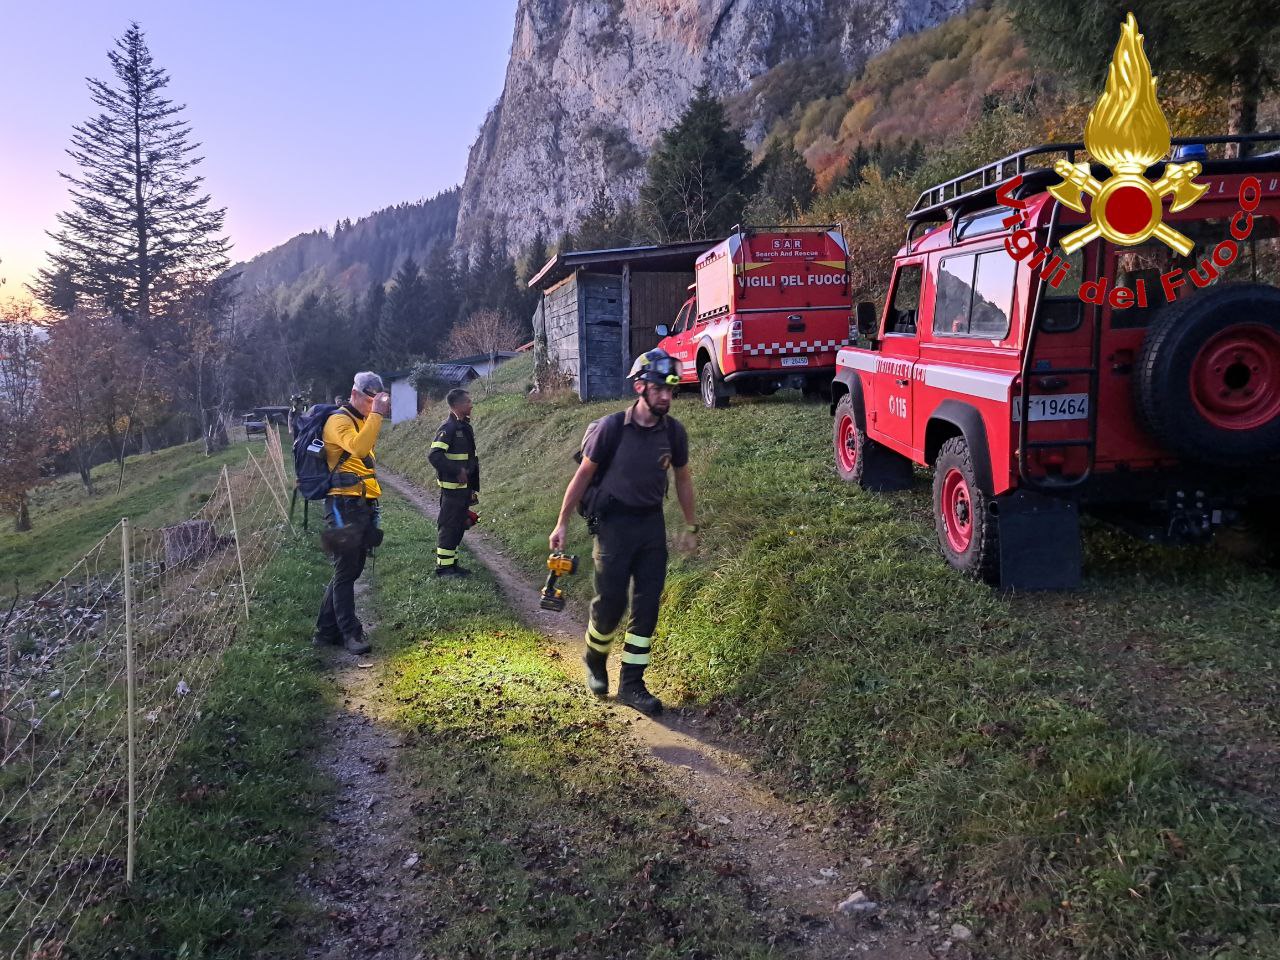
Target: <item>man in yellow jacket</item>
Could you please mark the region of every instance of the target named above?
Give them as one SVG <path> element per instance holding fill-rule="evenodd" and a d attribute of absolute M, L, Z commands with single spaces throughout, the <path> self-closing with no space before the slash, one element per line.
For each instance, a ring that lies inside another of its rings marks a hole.
<path fill-rule="evenodd" d="M 356 374 L 350 397 L 326 421 L 323 432 L 326 461 L 333 479 L 325 501 L 326 529 L 321 538 L 332 558 L 334 574 L 326 590 L 313 637 L 317 643 L 342 644 L 346 650 L 356 655 L 368 653 L 371 648 L 355 610 L 354 584 L 363 571 L 369 550 L 381 541 L 379 506 L 380 488 L 376 475 L 374 448 L 383 420 L 391 415 L 391 399 L 377 373 L 363 372 Z"/>

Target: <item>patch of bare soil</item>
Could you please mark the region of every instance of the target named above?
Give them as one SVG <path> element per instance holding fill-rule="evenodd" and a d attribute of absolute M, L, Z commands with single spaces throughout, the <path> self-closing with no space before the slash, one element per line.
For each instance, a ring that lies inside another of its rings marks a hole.
<path fill-rule="evenodd" d="M 340 647 L 331 647 L 329 656 L 340 705 L 327 721 L 319 767 L 335 781 L 334 805 L 322 825 L 318 842 L 323 855 L 310 864 L 298 880 L 304 894 L 321 908 L 324 920 L 303 935 L 308 960 L 409 960 L 426 956 L 420 946 L 443 921 L 434 917 L 420 879 L 408 819 L 403 814 L 415 800 L 415 789 L 402 772 L 398 759 L 403 743 L 396 733 L 375 719 L 378 690 L 372 658 L 352 656 Z M 358 602 L 368 595 L 367 577 L 357 583 Z"/>
<path fill-rule="evenodd" d="M 714 736 L 711 723 L 694 710 L 671 708 L 654 720 L 628 709 L 608 704 L 651 758 L 652 768 L 693 813 L 706 836 L 714 839 L 744 870 L 767 905 L 769 923 L 787 940 L 800 943 L 799 955 L 814 958 L 862 956 L 895 960 L 922 960 L 933 957 L 965 958 L 974 956 L 967 941 L 970 932 L 941 919 L 941 904 L 877 903 L 871 891 L 879 866 L 856 851 L 846 825 L 833 820 L 828 813 L 787 802 L 764 787 L 739 754 Z M 572 676 L 580 679 L 585 606 L 581 599 L 560 613 L 540 609 L 537 583 L 504 554 L 494 542 L 473 530 L 467 534 L 466 547 L 490 570 L 520 620 L 552 641 L 548 653 Z M 435 517 L 437 501 L 408 480 L 382 470 L 379 477 L 427 516 Z M 611 690 L 616 692 L 618 666 L 611 660 Z"/>

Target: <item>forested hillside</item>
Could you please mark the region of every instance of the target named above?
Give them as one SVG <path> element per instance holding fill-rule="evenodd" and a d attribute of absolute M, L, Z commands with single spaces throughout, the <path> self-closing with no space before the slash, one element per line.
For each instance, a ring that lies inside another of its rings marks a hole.
<path fill-rule="evenodd" d="M 459 189 L 453 188 L 425 200 L 403 203 L 374 212 L 355 221 L 346 218 L 329 228 L 301 234 L 243 264 L 231 268 L 240 274 L 240 289 L 244 294 L 271 293 L 281 308 L 294 309 L 308 293 L 317 292 L 327 286 L 348 296 L 363 294 L 373 282 L 387 282 L 407 256 L 422 264 L 436 244 L 452 245 L 458 209 Z"/>

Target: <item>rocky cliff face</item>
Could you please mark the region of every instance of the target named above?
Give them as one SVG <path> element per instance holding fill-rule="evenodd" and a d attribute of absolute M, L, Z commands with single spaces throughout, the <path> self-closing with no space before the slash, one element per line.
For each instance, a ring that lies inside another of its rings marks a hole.
<path fill-rule="evenodd" d="M 833 91 L 869 58 L 900 36 L 938 23 L 967 5 L 968 0 L 520 0 L 504 90 L 471 149 L 458 222 L 459 242 L 472 243 L 486 224 L 505 235 L 511 252 L 521 249 L 540 228 L 551 243 L 581 218 L 599 186 L 605 185 L 616 201 L 634 198 L 643 179 L 645 159 L 660 132 L 674 122 L 699 84 L 706 82 L 717 96 L 736 99 L 735 115 L 743 121 L 749 145 L 757 144 L 774 118 L 792 105 L 776 92 L 794 89 L 794 84 L 768 81 L 794 64 L 804 64 L 806 76 L 827 76 Z"/>

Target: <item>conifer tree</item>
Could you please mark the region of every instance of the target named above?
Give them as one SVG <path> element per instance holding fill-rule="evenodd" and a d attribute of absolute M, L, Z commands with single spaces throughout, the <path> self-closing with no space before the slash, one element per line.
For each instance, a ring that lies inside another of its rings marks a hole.
<path fill-rule="evenodd" d="M 89 80 L 91 98 L 102 112 L 75 128 L 68 154 L 78 169 L 61 175 L 71 186 L 72 208 L 57 215 L 60 229 L 50 235 L 58 247 L 49 256 L 52 265 L 41 272 L 32 290 L 50 309 L 64 309 L 68 279 L 79 297 L 95 302 L 128 323 L 136 323 L 145 331 L 151 317 L 189 281 L 206 281 L 226 269 L 229 241 L 221 235 L 226 210 L 213 207 L 195 171 L 199 144 L 191 142 L 189 123 L 179 117 L 185 107 L 162 96 L 170 80 L 167 72 L 155 64 L 140 27 L 133 22 L 109 55 L 114 81 Z"/>
<path fill-rule="evenodd" d="M 662 240 L 692 240 L 725 235 L 739 220 L 753 188 L 749 155 L 740 134 L 731 127 L 725 109 L 705 85 L 699 88 L 675 126 L 664 132 L 647 166 L 647 180 L 640 191 L 640 205 L 655 234 Z"/>
<path fill-rule="evenodd" d="M 1034 52 L 1077 79 L 1087 89 L 1100 91 L 1126 14 L 1133 11 L 1144 40 L 1144 49 L 1156 75 L 1169 70 L 1195 73 L 1229 100 L 1230 133 L 1248 133 L 1256 131 L 1258 106 L 1264 92 L 1280 82 L 1280 23 L 1274 0 L 1102 0 L 1087 4 L 1064 4 L 1055 0 L 1010 0 L 1014 22 Z"/>

